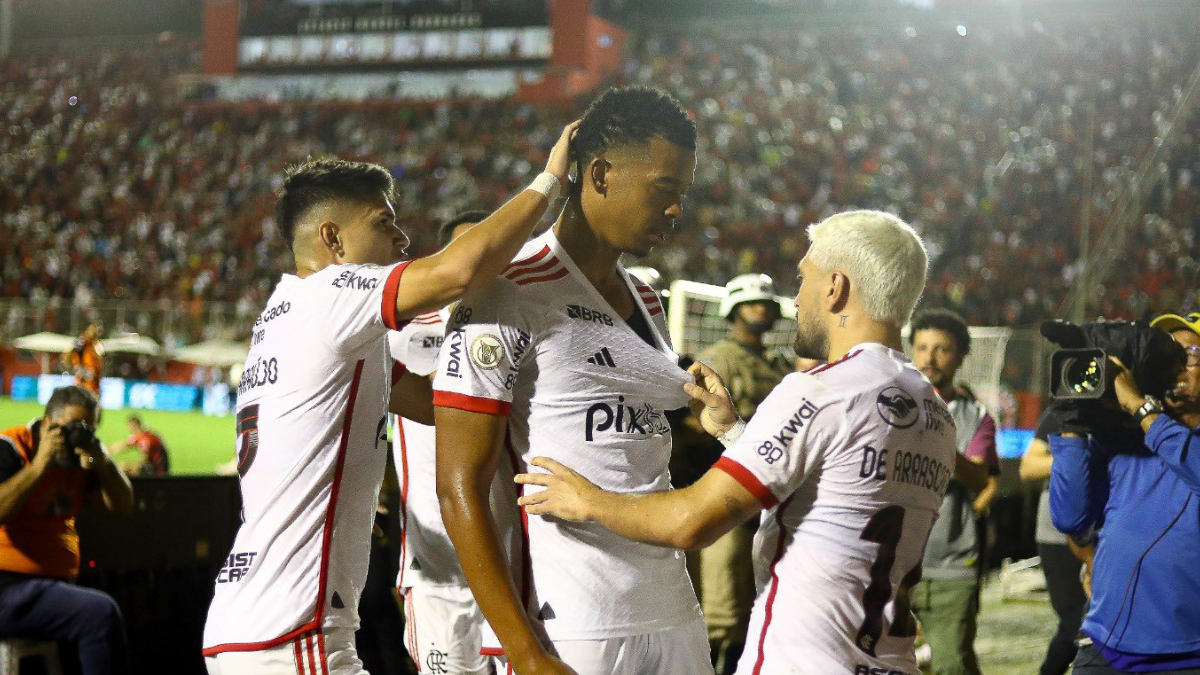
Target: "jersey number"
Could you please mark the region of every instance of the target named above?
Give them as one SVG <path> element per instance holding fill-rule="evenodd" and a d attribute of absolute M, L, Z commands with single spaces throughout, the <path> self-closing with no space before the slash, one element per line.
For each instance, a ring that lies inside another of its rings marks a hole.
<path fill-rule="evenodd" d="M 258 404 L 252 404 L 239 410 L 236 417 L 238 470 L 239 476 L 244 476 L 250 467 L 255 457 L 259 441 L 258 418 Z"/>
<path fill-rule="evenodd" d="M 869 520 L 859 539 L 879 544 L 878 552 L 870 571 L 871 582 L 864 594 L 863 603 L 865 617 L 854 641 L 862 651 L 872 657 L 876 656 L 876 646 L 883 633 L 885 608 L 892 594 L 892 586 L 890 576 L 903 530 L 905 511 L 903 507 L 893 505 L 880 510 Z M 896 593 L 894 605 L 895 615 L 888 634 L 892 637 L 911 638 L 916 636 L 916 622 L 911 612 L 909 594 L 911 587 L 921 580 L 922 568 L 919 563 L 904 576 Z"/>

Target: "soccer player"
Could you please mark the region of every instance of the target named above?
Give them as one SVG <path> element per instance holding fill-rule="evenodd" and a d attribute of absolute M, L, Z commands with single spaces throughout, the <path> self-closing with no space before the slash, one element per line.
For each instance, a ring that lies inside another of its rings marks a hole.
<path fill-rule="evenodd" d="M 922 242 L 910 227 L 890 214 L 852 210 L 809 227 L 811 247 L 799 266 L 797 354 L 827 361 L 827 365 L 787 376 L 759 407 L 749 424 L 741 423 L 720 378 L 700 363 L 691 368 L 703 385 L 689 384 L 687 390 L 704 403 L 700 421 L 729 447 L 720 461 L 693 486 L 671 492 L 601 490 L 587 478 L 604 479 L 591 464 L 580 463 L 580 474 L 545 456 L 529 462 L 550 472 L 519 475 L 518 484 L 546 487 L 520 498 L 531 521 L 597 524 L 636 541 L 669 547 L 703 547 L 766 508 L 755 542 L 759 592 L 752 614 L 748 641 L 737 672 L 743 675 L 781 674 L 916 675 L 913 647 L 916 625 L 909 608 L 908 590 L 920 579 L 922 551 L 954 467 L 955 429 L 951 415 L 933 387 L 902 354 L 901 332 L 924 286 L 928 260 Z"/>
<path fill-rule="evenodd" d="M 385 461 L 385 429 L 390 387 L 386 334 L 416 315 L 440 308 L 499 273 L 525 240 L 566 178 L 572 126 L 565 129 L 551 153 L 547 168 L 530 186 L 450 246 L 426 258 L 398 263 L 408 239 L 395 225 L 392 176 L 381 166 L 330 159 L 309 161 L 288 171 L 276 208 L 278 226 L 294 252 L 297 274 L 283 276 L 255 325 L 238 393 L 237 444 L 243 500 L 243 524 L 219 576 L 202 643 L 210 673 L 224 675 L 287 673 L 355 674 L 363 672 L 353 644 L 359 598 L 366 579 L 371 532 Z M 392 410 L 405 402 L 409 417 L 431 421 L 430 384 L 426 378 L 393 373 Z"/>
<path fill-rule="evenodd" d="M 520 519 L 514 503 L 490 512 L 489 495 L 498 467 L 508 472 L 534 456 L 548 454 L 588 468 L 603 486 L 626 491 L 668 490 L 671 430 L 663 413 L 688 404 L 682 385 L 691 379 L 675 363 L 659 298 L 648 286 L 629 278 L 617 261 L 622 254 L 644 255 L 664 240 L 681 215 L 682 199 L 694 179 L 696 130 L 692 120 L 672 97 L 653 88 L 610 89 L 594 101 L 583 116 L 574 146 L 581 167 L 562 216 L 551 230 L 528 244 L 508 270 L 487 287 L 463 298 L 449 323 L 434 386 L 437 427 L 437 489 L 444 521 L 476 599 L 503 649 L 501 667 L 523 675 L 712 674 L 705 631 L 682 551 L 631 542 L 599 527 L 529 519 L 511 556 L 501 538 L 510 519 Z"/>
<path fill-rule="evenodd" d="M 396 414 L 393 429 L 393 453 L 401 488 L 400 513 L 401 525 L 400 558 L 397 588 L 403 596 L 406 625 L 405 643 L 410 655 L 422 671 L 455 673 L 463 675 L 484 675 L 492 672 L 490 658 L 481 654 L 484 619 L 467 583 L 443 523 L 435 487 L 435 427 Z M 388 335 L 391 356 L 413 374 L 433 378 L 450 308 L 419 315 L 402 330 Z M 467 211 L 444 223 L 438 230 L 439 244 L 442 248 L 489 215 L 482 211 Z"/>
<path fill-rule="evenodd" d="M 137 447 L 141 456 L 138 462 L 125 464 L 120 468 L 128 474 L 142 476 L 166 476 L 169 472 L 169 457 L 165 444 L 160 436 L 146 428 L 140 416 L 131 414 L 126 422 L 131 434 L 126 440 L 115 443 L 110 450 L 111 455 L 126 449 Z"/>

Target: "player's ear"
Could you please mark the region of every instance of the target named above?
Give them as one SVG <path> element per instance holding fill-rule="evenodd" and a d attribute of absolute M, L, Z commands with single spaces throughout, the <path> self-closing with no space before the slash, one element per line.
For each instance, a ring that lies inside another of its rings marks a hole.
<path fill-rule="evenodd" d="M 827 303 L 831 312 L 838 313 L 842 312 L 849 302 L 851 286 L 850 280 L 848 276 L 841 272 L 835 271 L 830 274 L 830 284 L 827 296 Z"/>
<path fill-rule="evenodd" d="M 611 169 L 611 165 L 607 160 L 602 157 L 596 157 L 586 167 L 588 179 L 595 191 L 599 194 L 603 196 L 607 194 L 607 173 Z"/>
<path fill-rule="evenodd" d="M 338 225 L 331 221 L 323 221 L 318 225 L 317 230 L 318 237 L 323 247 L 330 251 L 337 256 L 344 256 L 344 249 L 340 234 L 340 229 Z"/>

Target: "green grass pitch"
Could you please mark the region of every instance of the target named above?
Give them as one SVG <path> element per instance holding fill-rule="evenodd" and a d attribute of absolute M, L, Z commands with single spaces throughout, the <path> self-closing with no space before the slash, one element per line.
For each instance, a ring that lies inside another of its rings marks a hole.
<path fill-rule="evenodd" d="M 107 446 L 128 437 L 127 417 L 134 414 L 141 416 L 147 427 L 162 438 L 168 450 L 172 475 L 202 475 L 216 473 L 216 467 L 228 463 L 234 455 L 234 416 L 213 417 L 197 412 L 180 412 L 122 409 L 123 410 L 104 410 L 98 435 Z M 41 415 L 45 408 L 36 402 L 14 401 L 7 397 L 0 397 L 0 428 L 22 425 Z M 117 454 L 115 458 L 118 463 L 136 461 L 136 451 L 125 451 Z"/>

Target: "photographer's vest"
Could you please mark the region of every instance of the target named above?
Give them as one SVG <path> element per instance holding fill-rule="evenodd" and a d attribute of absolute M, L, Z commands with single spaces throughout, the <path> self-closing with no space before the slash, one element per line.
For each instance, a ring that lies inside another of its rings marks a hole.
<path fill-rule="evenodd" d="M 956 480 L 950 479 L 939 515 L 931 530 L 923 561 L 923 578 L 932 580 L 965 579 L 975 578 L 982 574 L 983 528 L 973 508 L 974 496 L 966 487 Z M 984 406 L 964 391 L 960 391 L 947 405 L 956 426 L 956 444 L 960 454 L 965 453 L 987 413 Z"/>
<path fill-rule="evenodd" d="M 66 579 L 73 579 L 79 571 L 79 539 L 75 527 L 75 519 L 84 499 L 89 473 L 79 469 L 65 469 L 51 463 L 24 503 L 7 521 L 0 525 L 0 571 Z M 23 468 L 31 462 L 36 451 L 39 420 L 27 426 L 14 427 L 0 431 L 0 452 L 16 451 Z"/>

